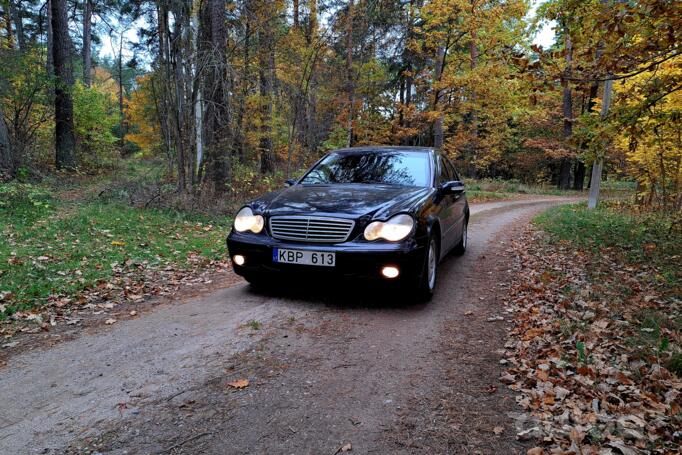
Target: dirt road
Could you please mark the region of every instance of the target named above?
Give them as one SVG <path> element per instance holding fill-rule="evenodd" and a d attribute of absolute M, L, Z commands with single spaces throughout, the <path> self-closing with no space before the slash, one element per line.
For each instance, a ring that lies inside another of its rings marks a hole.
<path fill-rule="evenodd" d="M 291 289 L 258 294 L 243 283 L 191 301 L 158 306 L 151 313 L 49 348 L 15 356 L 0 372 L 0 454 L 54 453 L 116 453 L 333 454 L 350 443 L 353 453 L 508 453 L 522 452 L 506 412 L 515 411 L 514 399 L 498 381 L 507 323 L 499 299 L 514 272 L 505 265 L 505 242 L 536 213 L 563 200 L 554 198 L 472 205 L 469 251 L 463 258 L 449 257 L 441 265 L 437 296 L 427 305 L 408 305 L 395 295 L 388 300 L 374 289 L 307 289 L 306 283 L 291 283 Z M 240 390 L 228 383 L 247 378 L 250 385 Z"/>

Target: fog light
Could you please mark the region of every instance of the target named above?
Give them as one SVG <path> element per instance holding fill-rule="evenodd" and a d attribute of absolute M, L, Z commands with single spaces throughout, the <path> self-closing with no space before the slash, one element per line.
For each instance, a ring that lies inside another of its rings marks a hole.
<path fill-rule="evenodd" d="M 244 265 L 245 261 L 245 257 L 241 255 L 234 255 L 232 259 L 234 263 L 240 266 Z"/>
<path fill-rule="evenodd" d="M 381 272 L 383 276 L 390 279 L 398 277 L 399 273 L 399 269 L 396 267 L 391 266 L 387 266 L 382 268 Z"/>

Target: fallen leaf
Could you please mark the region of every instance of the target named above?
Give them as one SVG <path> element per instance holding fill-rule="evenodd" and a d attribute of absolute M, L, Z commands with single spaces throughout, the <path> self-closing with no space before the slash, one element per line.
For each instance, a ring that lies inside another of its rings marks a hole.
<path fill-rule="evenodd" d="M 500 426 L 495 426 L 493 429 L 493 431 L 495 435 L 499 435 L 503 433 L 504 431 L 504 427 Z"/>
<path fill-rule="evenodd" d="M 228 383 L 228 387 L 229 386 L 236 389 L 241 389 L 245 388 L 249 385 L 249 381 L 246 379 L 240 379 Z"/>
<path fill-rule="evenodd" d="M 135 316 L 137 315 L 137 311 L 133 310 L 129 312 L 130 317 L 131 316 Z"/>
<path fill-rule="evenodd" d="M 126 243 L 121 241 L 112 241 L 111 244 L 113 246 L 121 246 L 121 247 L 126 245 Z"/>
<path fill-rule="evenodd" d="M 346 444 L 340 448 L 340 451 L 343 452 L 347 452 L 352 451 L 352 447 L 351 443 L 348 443 Z"/>
<path fill-rule="evenodd" d="M 543 455 L 544 453 L 543 449 L 540 447 L 536 447 L 532 448 L 527 451 L 527 455 Z"/>
<path fill-rule="evenodd" d="M 111 325 L 117 322 L 117 320 L 113 318 L 108 318 L 110 319 L 105 320 L 105 324 L 107 325 Z"/>

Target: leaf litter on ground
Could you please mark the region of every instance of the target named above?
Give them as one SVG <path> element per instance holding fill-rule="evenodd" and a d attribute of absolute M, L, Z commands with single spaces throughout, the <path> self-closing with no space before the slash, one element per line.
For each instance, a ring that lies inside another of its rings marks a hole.
<path fill-rule="evenodd" d="M 653 266 L 623 264 L 621 258 L 607 248 L 597 254 L 576 248 L 565 242 L 552 242 L 547 234 L 535 227 L 530 229 L 510 247 L 516 258 L 516 279 L 505 302 L 507 311 L 515 316 L 506 346 L 505 358 L 508 369 L 499 379 L 516 393 L 516 400 L 525 412 L 513 413 L 518 440 L 535 441 L 538 446 L 529 450 L 528 454 L 668 454 L 679 453 L 682 436 L 682 379 L 665 366 L 680 350 L 680 300 L 642 278 L 659 274 Z M 657 321 L 653 328 L 649 326 L 651 317 Z"/>

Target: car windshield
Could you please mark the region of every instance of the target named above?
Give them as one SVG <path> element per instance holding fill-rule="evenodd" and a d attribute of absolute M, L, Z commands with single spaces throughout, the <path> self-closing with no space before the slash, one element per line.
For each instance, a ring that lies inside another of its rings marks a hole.
<path fill-rule="evenodd" d="M 332 153 L 320 162 L 301 180 L 301 184 L 323 184 L 346 183 L 373 184 L 388 184 L 425 187 L 429 185 L 430 168 L 429 163 L 429 154 L 421 152 L 368 152 L 366 153 Z"/>

